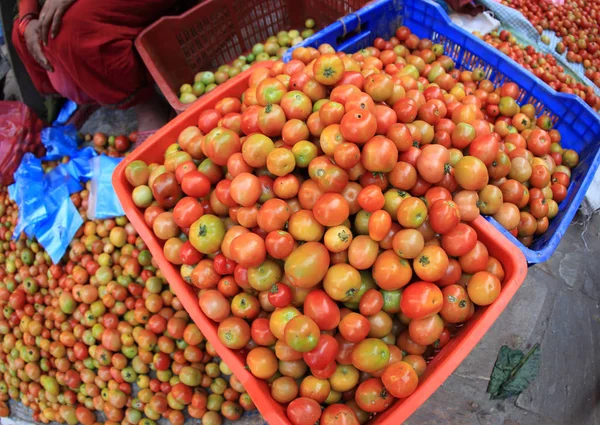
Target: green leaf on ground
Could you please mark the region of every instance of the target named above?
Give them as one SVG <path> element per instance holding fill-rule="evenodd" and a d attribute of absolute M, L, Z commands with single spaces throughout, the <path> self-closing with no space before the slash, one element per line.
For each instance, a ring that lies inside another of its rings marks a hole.
<path fill-rule="evenodd" d="M 539 370 L 540 356 L 540 348 L 539 344 L 535 344 L 533 348 L 525 355 L 521 350 L 514 350 L 507 346 L 502 346 L 498 355 L 487 390 L 492 400 L 503 399 L 518 395 L 525 390 L 536 377 Z"/>

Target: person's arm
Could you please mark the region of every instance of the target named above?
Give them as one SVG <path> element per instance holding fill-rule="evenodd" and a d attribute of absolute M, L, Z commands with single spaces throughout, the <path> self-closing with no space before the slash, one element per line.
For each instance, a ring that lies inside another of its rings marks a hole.
<path fill-rule="evenodd" d="M 38 0 L 20 0 L 19 5 L 19 18 L 22 19 L 28 16 L 33 16 L 37 17 L 40 10 Z"/>
<path fill-rule="evenodd" d="M 38 17 L 40 10 L 38 0 L 20 0 L 19 5 L 19 14 L 18 31 L 21 37 L 23 37 L 30 53 L 41 66 L 48 71 L 53 71 L 53 69 L 43 52 L 41 46 L 41 23 Z"/>

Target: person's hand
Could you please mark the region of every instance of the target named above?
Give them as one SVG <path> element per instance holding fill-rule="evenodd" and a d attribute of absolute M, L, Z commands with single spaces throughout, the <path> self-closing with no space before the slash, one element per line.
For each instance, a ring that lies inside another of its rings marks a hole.
<path fill-rule="evenodd" d="M 76 0 L 46 0 L 40 13 L 39 19 L 41 23 L 41 35 L 44 45 L 47 45 L 49 32 L 51 31 L 51 37 L 54 38 L 58 33 L 63 15 L 74 2 Z"/>
<path fill-rule="evenodd" d="M 28 50 L 35 60 L 46 70 L 52 72 L 53 69 L 47 58 L 45 56 L 42 50 L 41 41 L 41 22 L 38 20 L 31 20 L 27 25 L 26 30 L 25 28 L 24 36 Z"/>

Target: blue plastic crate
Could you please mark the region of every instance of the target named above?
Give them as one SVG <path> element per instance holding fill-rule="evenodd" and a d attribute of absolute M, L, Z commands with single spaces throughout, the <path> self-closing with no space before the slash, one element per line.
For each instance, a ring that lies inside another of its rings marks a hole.
<path fill-rule="evenodd" d="M 422 38 L 426 37 L 444 45 L 446 53 L 462 68 L 471 69 L 478 67 L 485 69 L 488 78 L 496 84 L 511 81 L 518 84 L 522 91 L 518 100 L 520 104 L 530 103 L 535 106 L 538 114 L 543 112 L 549 115 L 561 133 L 563 146 L 577 151 L 580 156 L 580 163 L 572 172 L 571 182 L 566 199 L 559 204 L 559 213 L 551 222 L 546 233 L 536 239 L 528 249 L 492 218 L 486 218 L 521 249 L 530 264 L 544 262 L 551 257 L 577 211 L 600 163 L 600 116 L 577 96 L 557 92 L 511 59 L 479 39 L 454 24 L 439 5 L 427 0 L 412 0 L 405 2 L 398 0 L 377 0 L 354 13 L 344 17 L 295 46 L 316 47 L 323 43 L 329 43 L 337 50 L 353 52 L 373 44 L 376 37 L 388 38 L 394 35 L 397 27 L 403 25 L 409 27 L 413 33 Z M 283 57 L 286 62 L 291 59 L 291 50 Z"/>

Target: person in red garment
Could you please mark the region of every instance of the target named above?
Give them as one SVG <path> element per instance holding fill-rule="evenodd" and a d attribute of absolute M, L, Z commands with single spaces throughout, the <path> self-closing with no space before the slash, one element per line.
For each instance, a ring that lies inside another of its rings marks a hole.
<path fill-rule="evenodd" d="M 80 104 L 96 104 L 113 108 L 124 109 L 135 106 L 138 113 L 139 131 L 159 128 L 166 120 L 166 113 L 153 89 L 150 78 L 143 63 L 135 51 L 134 40 L 144 28 L 159 18 L 175 4 L 175 0 L 19 0 L 19 20 L 15 22 L 12 41 L 38 91 L 43 95 L 59 94 Z"/>

